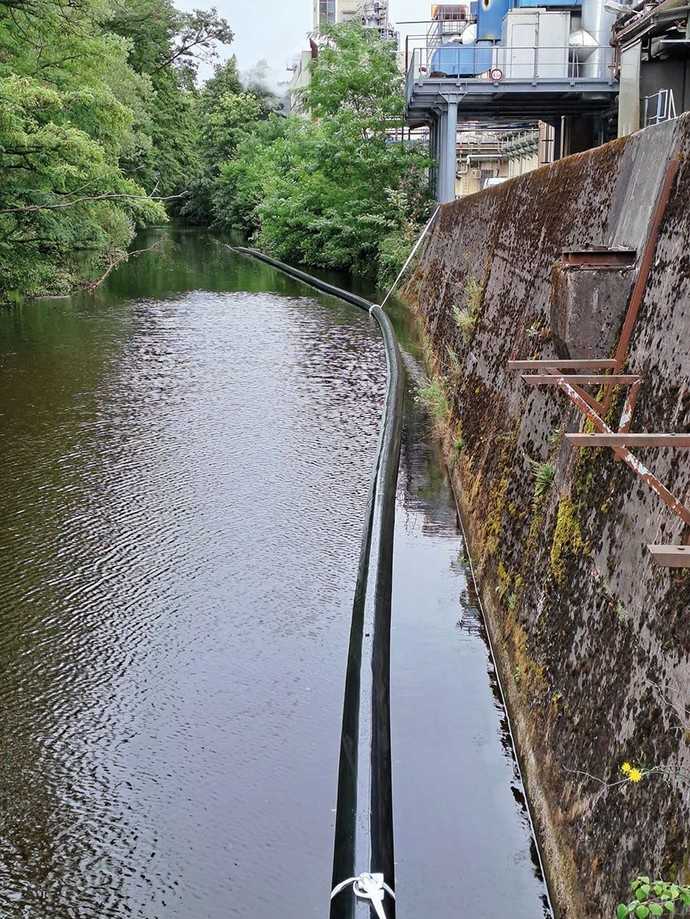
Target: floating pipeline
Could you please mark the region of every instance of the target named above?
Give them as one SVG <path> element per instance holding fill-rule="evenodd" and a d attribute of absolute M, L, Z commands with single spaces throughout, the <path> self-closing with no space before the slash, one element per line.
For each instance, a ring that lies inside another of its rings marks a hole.
<path fill-rule="evenodd" d="M 380 919 L 394 919 L 395 912 L 390 713 L 390 636 L 395 497 L 400 453 L 404 373 L 393 327 L 381 307 L 253 249 L 232 246 L 233 251 L 256 258 L 321 291 L 367 311 L 378 323 L 384 341 L 387 365 L 387 389 L 377 452 L 365 512 L 365 519 L 354 599 L 346 674 L 339 765 L 330 919 L 364 919 L 373 913 Z"/>

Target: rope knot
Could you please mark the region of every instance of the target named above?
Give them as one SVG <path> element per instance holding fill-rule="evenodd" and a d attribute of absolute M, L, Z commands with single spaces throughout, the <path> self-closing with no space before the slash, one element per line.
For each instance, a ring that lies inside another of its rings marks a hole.
<path fill-rule="evenodd" d="M 383 874 L 365 872 L 356 877 L 343 881 L 335 887 L 331 895 L 331 900 L 347 887 L 351 885 L 355 895 L 360 899 L 366 899 L 370 901 L 378 919 L 387 919 L 382 905 L 386 892 L 395 900 L 395 894 L 389 885 L 385 883 Z"/>

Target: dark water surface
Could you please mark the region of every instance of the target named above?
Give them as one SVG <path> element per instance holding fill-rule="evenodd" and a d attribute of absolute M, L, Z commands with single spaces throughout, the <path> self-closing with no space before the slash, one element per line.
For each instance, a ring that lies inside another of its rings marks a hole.
<path fill-rule="evenodd" d="M 525 804 L 524 791 L 515 759 L 507 720 L 451 490 L 430 424 L 412 397 L 408 399 L 398 492 L 395 540 L 391 678 L 398 919 L 469 917 L 476 919 L 539 919 L 551 915 Z M 411 391 L 421 367 L 407 356 Z"/>
<path fill-rule="evenodd" d="M 318 294 L 263 265 L 234 256 L 210 236 L 164 232 L 164 247 L 121 268 L 97 296 L 30 304 L 0 315 L 0 918 L 5 919 L 225 919 L 301 919 L 326 916 L 330 881 L 339 734 L 349 622 L 364 508 L 385 382 L 385 362 L 377 328 L 363 312 Z M 543 891 L 530 858 L 530 838 L 478 614 L 468 589 L 451 497 L 425 420 L 409 400 L 398 501 L 393 646 L 393 726 L 399 918 L 468 915 L 491 919 L 502 914 L 539 919 Z M 408 324 L 397 322 L 411 349 Z"/>

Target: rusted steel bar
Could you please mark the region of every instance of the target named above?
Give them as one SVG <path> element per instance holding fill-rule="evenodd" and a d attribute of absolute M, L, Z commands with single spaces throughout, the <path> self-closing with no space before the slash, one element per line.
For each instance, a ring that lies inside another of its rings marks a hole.
<path fill-rule="evenodd" d="M 620 385 L 631 385 L 640 379 L 639 375 L 617 374 L 606 375 L 600 374 L 593 375 L 585 374 L 576 375 L 572 374 L 556 374 L 547 375 L 535 374 L 522 376 L 523 380 L 530 385 L 557 385 L 560 380 L 570 383 L 613 386 Z"/>
<path fill-rule="evenodd" d="M 561 260 L 565 266 L 575 268 L 591 268 L 598 269 L 602 268 L 619 269 L 631 266 L 635 261 L 637 254 L 636 249 L 594 248 L 586 250 L 563 250 Z"/>
<path fill-rule="evenodd" d="M 564 370 L 596 370 L 615 369 L 616 363 L 614 359 L 595 359 L 589 360 L 583 359 L 567 360 L 548 359 L 544 360 L 514 360 L 508 361 L 508 370 L 535 370 L 553 368 Z"/>
<path fill-rule="evenodd" d="M 685 568 L 690 568 L 690 546 L 656 545 L 648 545 L 648 549 L 653 557 L 654 561 L 659 565 L 664 567 Z"/>
<path fill-rule="evenodd" d="M 668 163 L 650 222 L 649 229 L 638 272 L 630 299 L 618 344 L 614 355 L 617 369 L 622 369 L 627 359 L 630 343 L 639 311 L 643 301 L 648 279 L 653 263 L 659 236 L 673 187 L 680 165 L 679 158 L 671 158 Z"/>
<path fill-rule="evenodd" d="M 574 383 L 570 384 L 577 393 L 594 411 L 602 416 L 604 415 L 603 406 L 599 401 L 586 390 Z"/>
<path fill-rule="evenodd" d="M 617 446 L 671 448 L 690 449 L 690 434 L 659 434 L 637 433 L 614 433 L 610 434 L 600 433 L 593 434 L 574 433 L 565 435 L 565 440 L 574 447 L 612 447 Z"/>
<path fill-rule="evenodd" d="M 632 422 L 632 418 L 639 394 L 642 383 L 641 379 L 634 383 L 630 386 L 623 408 L 619 424 L 619 433 L 624 434 L 629 433 Z"/>
<path fill-rule="evenodd" d="M 668 507 L 687 524 L 690 525 L 690 510 L 668 490 L 658 478 L 625 447 L 612 447 L 614 453 L 622 459 L 648 486 L 654 490 Z M 611 435 L 615 433 L 606 424 L 600 415 L 592 408 L 588 404 L 564 376 L 554 376 L 558 385 L 565 393 L 573 404 L 589 418 L 599 433 Z"/>

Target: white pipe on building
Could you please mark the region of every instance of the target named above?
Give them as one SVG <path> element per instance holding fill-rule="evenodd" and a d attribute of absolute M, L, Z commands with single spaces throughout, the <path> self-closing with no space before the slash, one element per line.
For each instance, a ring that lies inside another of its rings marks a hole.
<path fill-rule="evenodd" d="M 617 17 L 617 13 L 606 8 L 605 0 L 583 0 L 582 7 L 582 29 L 595 39 L 596 47 L 583 65 L 583 76 L 601 79 L 606 79 L 609 75 L 608 66 L 611 61 L 610 43 L 613 25 Z"/>

